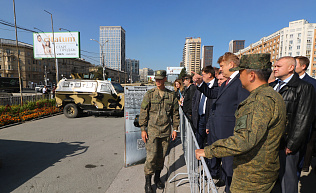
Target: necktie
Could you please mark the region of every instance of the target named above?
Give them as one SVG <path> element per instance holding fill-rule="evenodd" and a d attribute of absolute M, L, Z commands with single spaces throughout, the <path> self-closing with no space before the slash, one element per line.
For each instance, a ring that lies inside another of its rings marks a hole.
<path fill-rule="evenodd" d="M 203 110 L 206 97 L 205 96 L 202 92 L 201 94 L 202 96 L 201 97 L 199 105 L 199 115 L 202 115 L 203 114 Z"/>
<path fill-rule="evenodd" d="M 278 82 L 279 83 L 276 89 L 277 92 L 279 92 L 281 88 L 282 85 L 286 83 L 284 82 L 283 81 L 279 79 Z"/>
<path fill-rule="evenodd" d="M 227 78 L 225 86 L 229 83 L 230 79 L 231 78 Z"/>

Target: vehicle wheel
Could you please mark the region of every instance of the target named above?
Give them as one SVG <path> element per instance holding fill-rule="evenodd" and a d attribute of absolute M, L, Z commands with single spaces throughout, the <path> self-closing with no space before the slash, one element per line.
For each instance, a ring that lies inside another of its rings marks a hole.
<path fill-rule="evenodd" d="M 76 118 L 78 115 L 78 108 L 74 103 L 70 103 L 66 105 L 63 110 L 65 116 L 69 118 Z"/>

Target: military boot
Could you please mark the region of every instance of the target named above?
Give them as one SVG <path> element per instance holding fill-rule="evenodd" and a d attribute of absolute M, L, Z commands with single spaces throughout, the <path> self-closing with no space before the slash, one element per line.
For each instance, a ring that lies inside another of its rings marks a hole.
<path fill-rule="evenodd" d="M 153 190 L 151 186 L 151 176 L 153 175 L 146 175 L 145 177 L 146 181 L 145 186 L 145 193 L 153 193 Z"/>
<path fill-rule="evenodd" d="M 158 189 L 164 189 L 164 187 L 165 187 L 163 183 L 161 182 L 160 177 L 161 170 L 156 170 L 154 179 L 154 183 L 155 183 Z"/>

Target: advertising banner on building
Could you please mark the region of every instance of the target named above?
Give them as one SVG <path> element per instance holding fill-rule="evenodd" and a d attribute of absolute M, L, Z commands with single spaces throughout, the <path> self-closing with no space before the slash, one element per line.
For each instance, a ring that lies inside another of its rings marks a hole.
<path fill-rule="evenodd" d="M 46 33 L 33 33 L 33 48 L 34 58 L 53 58 L 55 57 L 54 50 L 54 41 L 55 43 L 56 58 L 80 58 L 80 33 L 78 32 L 55 32 L 54 35 L 54 40 L 53 37 L 53 33 L 49 32 L 44 32 Z"/>
<path fill-rule="evenodd" d="M 182 69 L 184 68 L 182 67 L 167 67 L 167 74 L 180 74 Z"/>

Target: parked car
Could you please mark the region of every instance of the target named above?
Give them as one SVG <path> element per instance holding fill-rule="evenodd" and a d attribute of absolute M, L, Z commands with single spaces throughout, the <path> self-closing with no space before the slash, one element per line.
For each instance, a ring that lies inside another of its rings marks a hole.
<path fill-rule="evenodd" d="M 42 90 L 44 87 L 44 85 L 38 85 L 35 87 L 35 91 L 38 92 L 42 92 Z"/>

